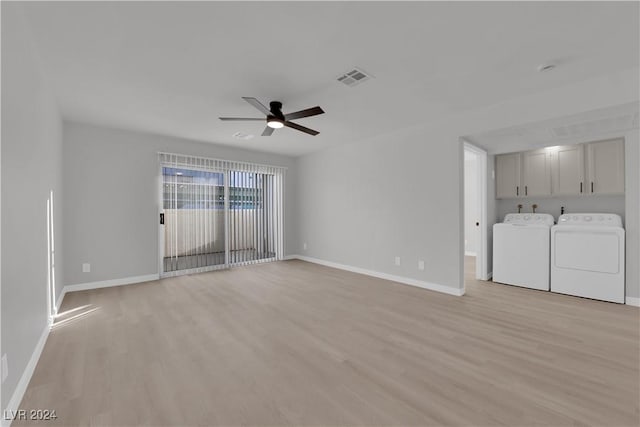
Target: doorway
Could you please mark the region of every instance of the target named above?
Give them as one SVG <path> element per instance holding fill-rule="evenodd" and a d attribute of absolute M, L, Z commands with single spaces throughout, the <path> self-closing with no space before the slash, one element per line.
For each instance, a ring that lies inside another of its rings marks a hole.
<path fill-rule="evenodd" d="M 463 144 L 464 148 L 464 204 L 464 278 L 465 282 L 473 280 L 488 280 L 487 248 L 487 152 L 465 141 Z"/>

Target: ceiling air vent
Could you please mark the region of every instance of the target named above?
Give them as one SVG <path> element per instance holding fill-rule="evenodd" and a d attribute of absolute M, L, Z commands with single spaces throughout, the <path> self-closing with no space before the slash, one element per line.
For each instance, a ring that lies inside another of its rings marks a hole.
<path fill-rule="evenodd" d="M 373 77 L 362 70 L 358 68 L 354 68 L 338 77 L 336 80 L 348 86 L 352 87 L 357 85 Z"/>

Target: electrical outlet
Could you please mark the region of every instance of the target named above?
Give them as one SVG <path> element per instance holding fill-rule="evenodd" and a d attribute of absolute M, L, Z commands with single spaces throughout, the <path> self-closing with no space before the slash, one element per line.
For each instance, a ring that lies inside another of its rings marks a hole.
<path fill-rule="evenodd" d="M 303 243 L 303 250 L 307 250 L 307 243 L 305 243 L 307 242 Z"/>
<path fill-rule="evenodd" d="M 396 266 L 400 266 L 401 264 L 401 258 L 398 256 L 396 256 L 395 259 L 395 264 Z"/>
<path fill-rule="evenodd" d="M 3 383 L 6 379 L 8 375 L 8 365 L 7 354 L 4 354 L 1 359 L 1 382 Z"/>
<path fill-rule="evenodd" d="M 418 269 L 420 270 L 424 270 L 425 268 L 425 264 L 423 260 L 419 260 L 418 263 Z"/>
<path fill-rule="evenodd" d="M 91 268 L 90 263 L 83 263 L 82 266 L 82 271 L 83 273 L 87 273 L 91 271 Z"/>

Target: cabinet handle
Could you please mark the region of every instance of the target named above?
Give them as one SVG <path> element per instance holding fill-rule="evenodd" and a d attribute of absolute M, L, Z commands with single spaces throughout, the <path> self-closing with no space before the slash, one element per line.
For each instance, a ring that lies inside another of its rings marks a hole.
<path fill-rule="evenodd" d="M 583 184 L 584 183 L 580 182 L 580 193 L 584 192 L 583 191 Z"/>
<path fill-rule="evenodd" d="M 525 186 L 525 195 L 528 195 L 528 188 L 529 187 Z"/>
<path fill-rule="evenodd" d="M 591 193 L 595 192 L 594 191 L 594 184 L 595 183 L 591 182 Z"/>
<path fill-rule="evenodd" d="M 520 187 L 516 186 L 516 194 L 518 197 L 519 193 L 519 188 Z"/>

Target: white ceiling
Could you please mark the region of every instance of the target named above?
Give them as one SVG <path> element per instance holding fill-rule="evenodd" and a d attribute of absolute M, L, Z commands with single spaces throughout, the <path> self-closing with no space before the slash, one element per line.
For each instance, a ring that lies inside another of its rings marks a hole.
<path fill-rule="evenodd" d="M 640 102 L 627 104 L 595 110 L 549 120 L 518 125 L 507 128 L 493 130 L 463 137 L 468 141 L 494 154 L 523 151 L 550 146 L 593 141 L 604 138 L 621 136 L 630 129 L 638 129 L 640 125 Z"/>
<path fill-rule="evenodd" d="M 466 109 L 487 105 L 639 65 L 638 2 L 370 2 L 46 2 L 22 4 L 44 64 L 65 118 L 127 129 L 133 129 L 291 155 L 298 155 L 424 122 Z M 272 137 L 261 137 L 262 122 L 222 123 L 217 116 L 261 116 L 240 97 L 250 95 L 263 101 L 278 100 L 284 102 L 284 113 L 320 104 L 327 114 L 297 121 L 321 132 L 316 138 L 289 129 L 277 130 Z M 376 77 L 356 87 L 346 87 L 334 79 L 356 65 Z M 549 73 L 537 73 L 536 66 L 545 61 L 553 61 L 559 66 Z M 257 135 L 248 142 L 231 137 L 237 131 Z"/>

